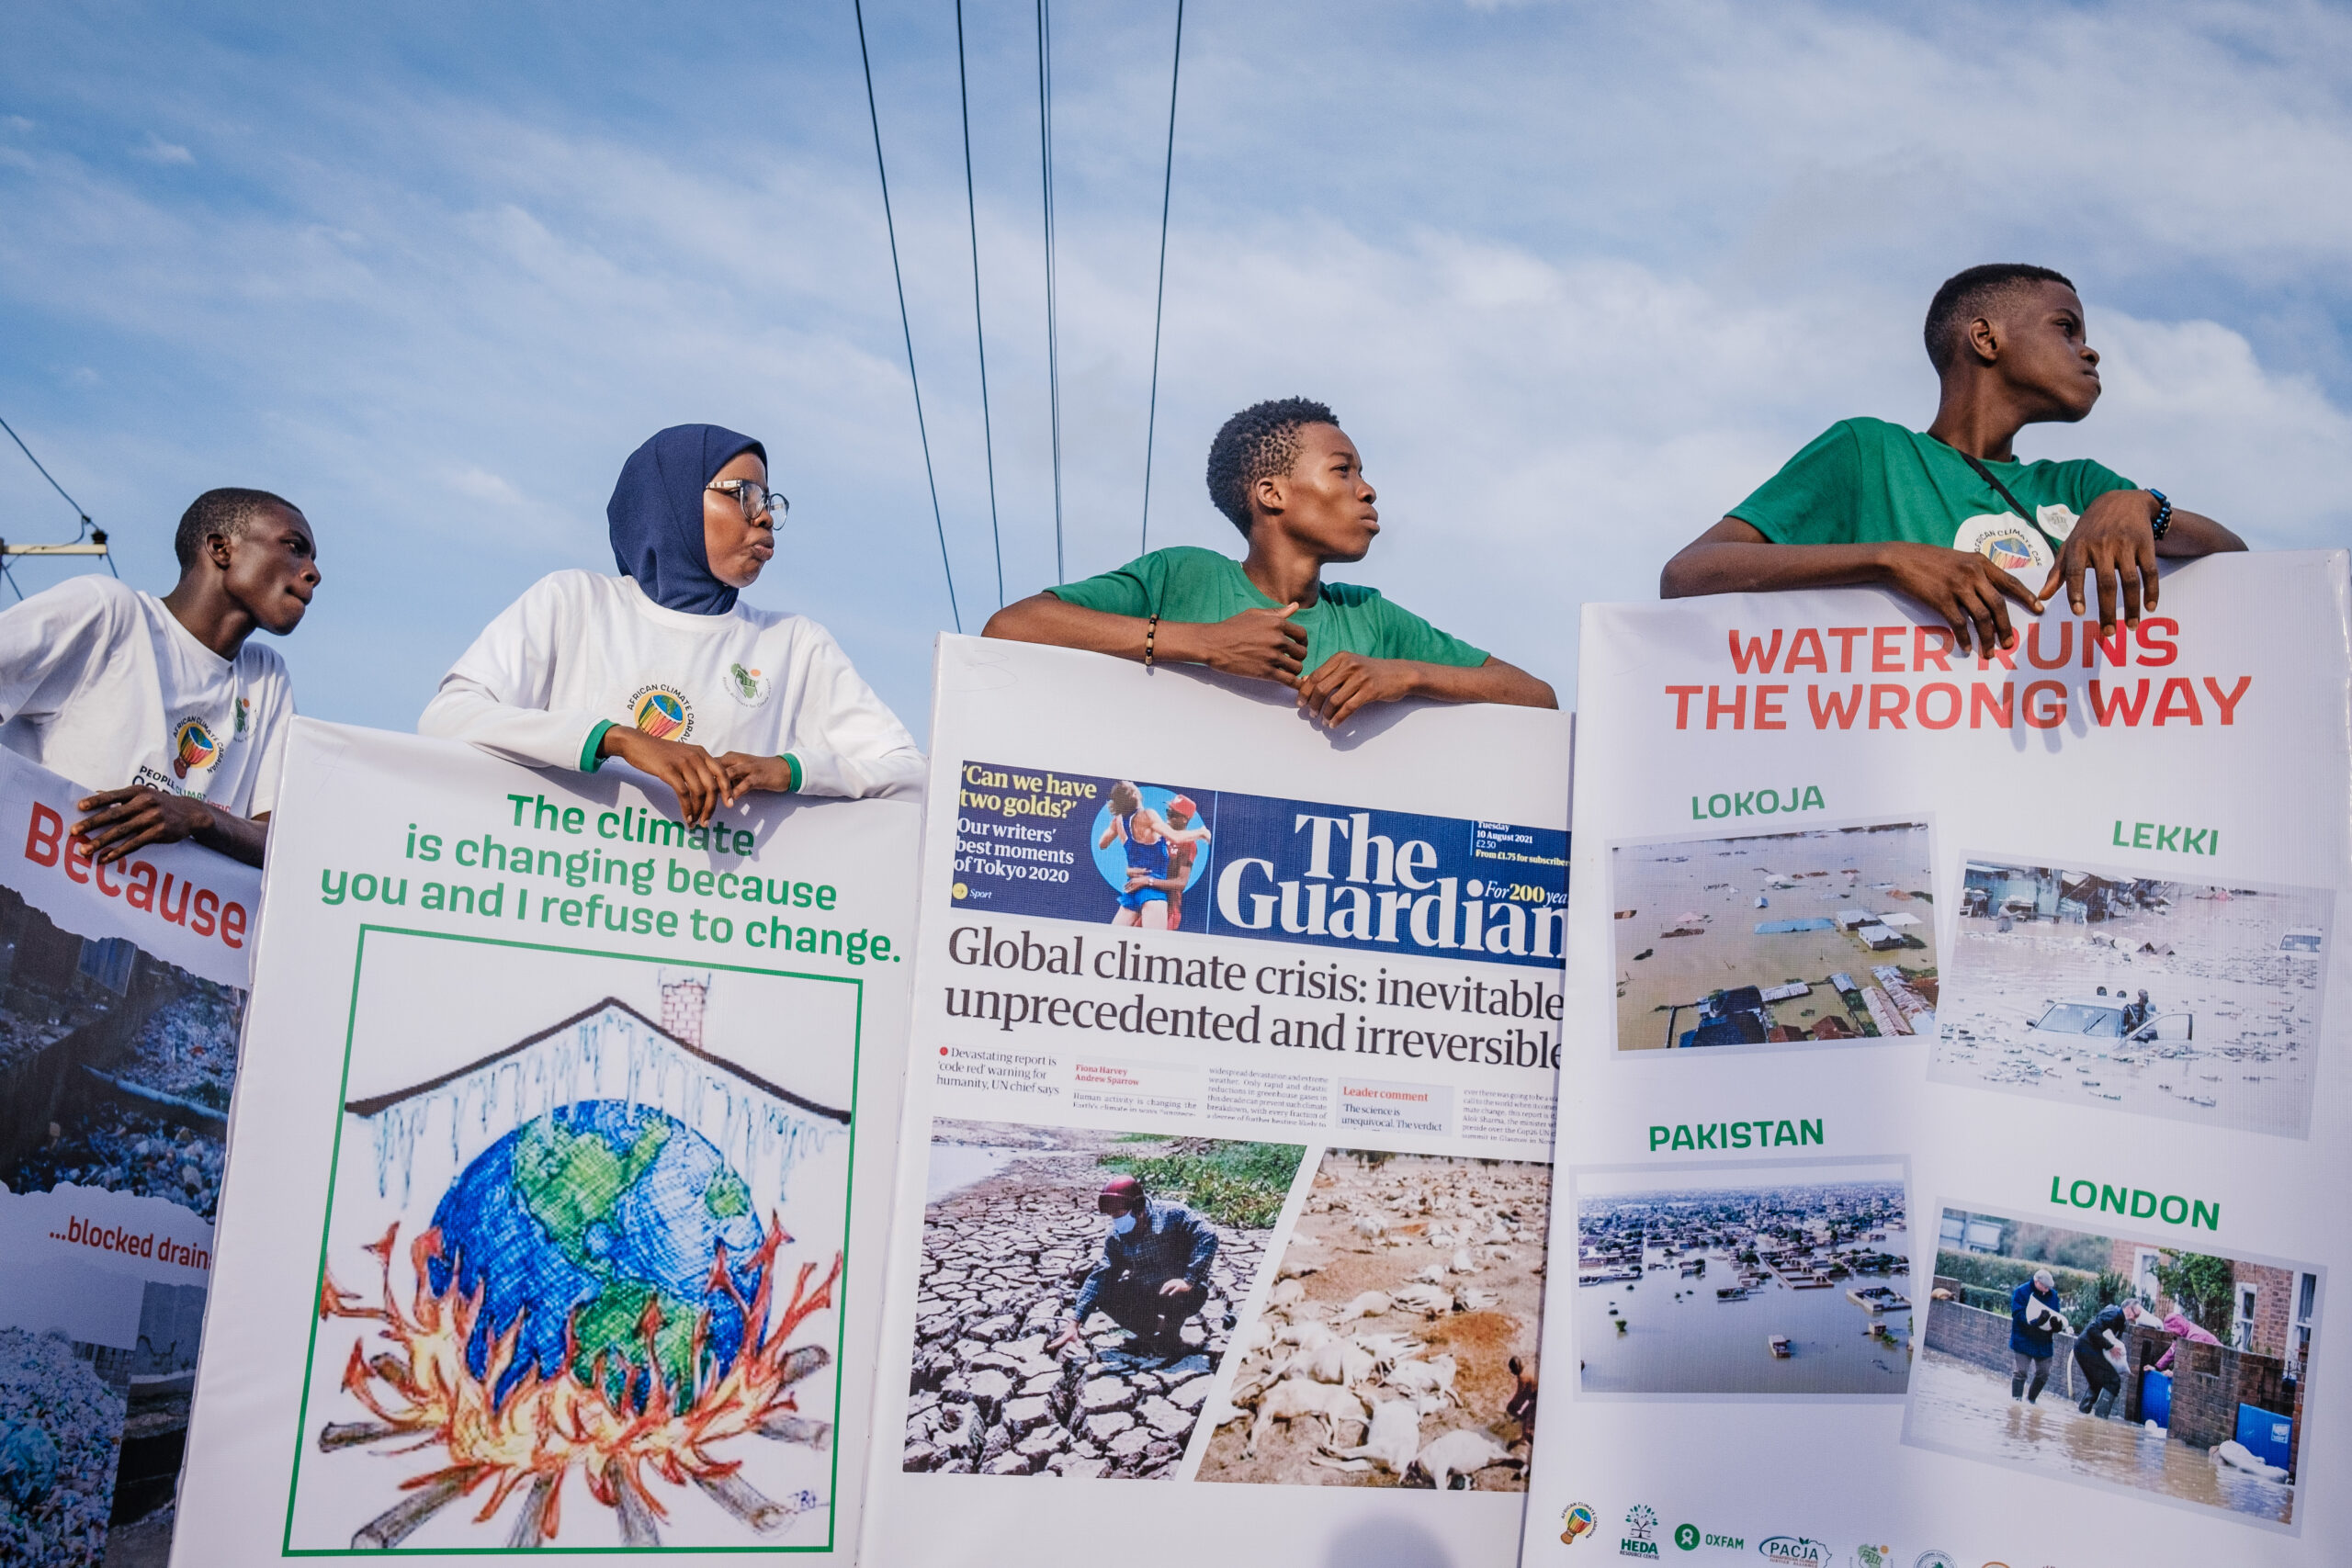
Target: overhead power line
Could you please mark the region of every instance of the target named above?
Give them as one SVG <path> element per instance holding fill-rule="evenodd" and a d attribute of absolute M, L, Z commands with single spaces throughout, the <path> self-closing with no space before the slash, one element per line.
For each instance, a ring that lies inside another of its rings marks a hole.
<path fill-rule="evenodd" d="M 862 0 L 853 0 L 864 71 L 892 265 L 923 457 L 953 621 L 959 635 L 962 630 L 927 434 L 906 301 L 888 190 L 865 31 L 863 24 Z"/>
<path fill-rule="evenodd" d="M 1049 0 L 1036 0 L 1046 288 L 1046 304 L 1055 520 L 1056 581 L 1068 579 L 1064 564 L 1062 468 L 1058 389 L 1054 186 L 1052 164 L 1050 39 Z"/>
<path fill-rule="evenodd" d="M 1163 184 L 1163 207 L 1156 302 L 1149 405 L 1148 416 L 1147 450 L 1139 554 L 1148 552 L 1148 517 L 1152 465 L 1156 430 L 1156 401 L 1164 305 L 1165 275 L 1172 177 L 1172 161 L 1181 63 L 1183 0 L 1178 0 L 1171 72 L 1170 101 Z"/>
<path fill-rule="evenodd" d="M 992 430 L 987 375 L 972 160 L 962 0 L 956 0 L 956 9 L 958 47 L 959 86 L 967 196 L 967 222 L 969 227 L 973 277 L 976 340 L 978 346 L 992 538 L 1000 609 L 1005 603 L 1002 555 L 993 462 Z"/>
<path fill-rule="evenodd" d="M 26 597 L 7 564 L 10 558 L 26 555 L 97 555 L 106 560 L 109 572 L 119 579 L 104 530 L 96 528 L 91 517 L 62 486 L 7 423 L 0 419 L 0 431 L 5 431 L 48 483 L 74 508 L 81 525 L 75 544 L 64 546 L 45 545 L 7 547 L 0 541 L 0 572 L 20 602 Z M 87 536 L 93 542 L 85 546 L 78 541 Z"/>
<path fill-rule="evenodd" d="M 62 488 L 28 447 L 19 435 L 4 420 L 0 420 L 0 429 L 6 432 L 46 480 L 74 509 L 80 522 L 86 526 L 93 525 L 91 517 Z"/>

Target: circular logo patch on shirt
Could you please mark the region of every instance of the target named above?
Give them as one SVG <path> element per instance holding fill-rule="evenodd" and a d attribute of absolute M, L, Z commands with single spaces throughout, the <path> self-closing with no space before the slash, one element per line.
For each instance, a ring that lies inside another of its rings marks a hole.
<path fill-rule="evenodd" d="M 682 694 L 671 686 L 656 684 L 640 687 L 630 698 L 631 721 L 636 728 L 657 739 L 684 741 L 691 735 L 695 722 L 692 705 Z"/>
<path fill-rule="evenodd" d="M 2054 565 L 2054 558 L 2041 534 L 2015 514 L 1987 513 L 1972 517 L 1962 524 L 1952 543 L 1955 548 L 1984 555 L 1995 564 L 2037 588 Z"/>
<path fill-rule="evenodd" d="M 173 771 L 176 778 L 185 780 L 190 772 L 209 769 L 216 763 L 220 755 L 220 743 L 200 717 L 190 717 L 182 720 L 175 730 Z"/>
<path fill-rule="evenodd" d="M 756 669 L 751 669 L 741 663 L 733 663 L 727 671 L 726 687 L 729 696 L 744 706 L 757 707 L 766 700 L 772 690 L 773 679 Z"/>
<path fill-rule="evenodd" d="M 2077 514 L 2070 508 L 2059 502 L 2037 507 L 2037 520 L 2042 532 L 2054 541 L 2064 544 L 2079 520 Z"/>

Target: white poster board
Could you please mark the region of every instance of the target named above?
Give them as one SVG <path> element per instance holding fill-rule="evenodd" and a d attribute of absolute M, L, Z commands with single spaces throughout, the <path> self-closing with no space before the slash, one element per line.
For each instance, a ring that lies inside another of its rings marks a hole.
<path fill-rule="evenodd" d="M 876 1564 L 1334 1562 L 1420 1541 L 1450 1562 L 1503 1561 L 1519 1539 L 1527 1420 L 1538 1337 L 1557 1020 L 1571 723 L 1549 710 L 1401 705 L 1365 713 L 1333 736 L 1299 715 L 1283 688 L 1060 649 L 948 637 L 939 646 L 907 1108 L 864 1555 Z M 1156 1207 L 1118 1258 L 1096 1195 L 1119 1176 L 1140 1179 Z M 1057 1351 L 1063 1323 L 1078 1317 L 1082 1337 Z"/>
<path fill-rule="evenodd" d="M 2329 1369 L 2345 1325 L 2329 1286 L 2352 1256 L 2352 1215 L 2340 1201 L 2352 1135 L 2343 911 L 2352 803 L 2345 554 L 2215 557 L 2166 574 L 2159 613 L 2114 639 L 2055 607 L 2002 659 L 1960 658 L 1917 608 L 1873 590 L 1588 607 L 1581 651 L 1580 768 L 1547 1367 L 1553 1370 L 1521 1560 L 1532 1566 L 1608 1558 L 1849 1565 L 2184 1562 L 2312 1565 L 2352 1558 L 2352 1510 L 2324 1477 L 2344 1474 L 2352 1414 Z M 2036 1321 L 2034 1270 L 2045 1268 L 2066 1322 Z"/>
<path fill-rule="evenodd" d="M 174 1561 L 192 1566 L 390 1550 L 432 1562 L 511 1549 L 560 1562 L 614 1550 L 849 1556 L 855 1539 L 903 1040 L 915 807 L 758 796 L 690 832 L 667 792 L 615 765 L 595 775 L 534 773 L 452 744 L 302 721 L 292 737 L 273 841 L 220 1246 L 220 1290 L 200 1375 Z"/>
<path fill-rule="evenodd" d="M 54 1568 L 166 1551 L 204 1309 L 259 873 L 191 843 L 160 846 L 101 865 L 69 834 L 86 790 L 0 749 L 0 1562 Z"/>

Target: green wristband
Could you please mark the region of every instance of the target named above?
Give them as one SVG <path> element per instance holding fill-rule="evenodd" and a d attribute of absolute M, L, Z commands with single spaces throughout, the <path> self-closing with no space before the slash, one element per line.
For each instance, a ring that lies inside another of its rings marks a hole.
<path fill-rule="evenodd" d="M 787 765 L 789 776 L 788 792 L 797 793 L 802 785 L 804 775 L 802 766 L 797 758 L 790 753 L 782 753 L 781 758 Z"/>
<path fill-rule="evenodd" d="M 604 759 L 601 753 L 601 744 L 607 731 L 615 728 L 614 721 L 599 721 L 589 733 L 582 748 L 579 763 L 580 771 L 592 773 L 598 771 Z"/>

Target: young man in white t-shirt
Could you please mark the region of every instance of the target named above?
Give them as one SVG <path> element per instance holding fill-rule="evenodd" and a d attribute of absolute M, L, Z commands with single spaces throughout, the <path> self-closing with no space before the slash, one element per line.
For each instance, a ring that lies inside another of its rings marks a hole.
<path fill-rule="evenodd" d="M 255 629 L 284 637 L 300 624 L 321 579 L 312 531 L 299 508 L 269 492 L 234 488 L 208 491 L 187 509 L 174 538 L 181 579 L 161 600 L 110 577 L 79 576 L 0 612 L 0 744 L 95 792 L 78 804 L 86 815 L 74 829 L 100 862 L 118 862 L 145 846 L 190 839 L 251 864 L 262 864 L 293 705 L 286 670 L 277 652 L 248 641 Z"/>

